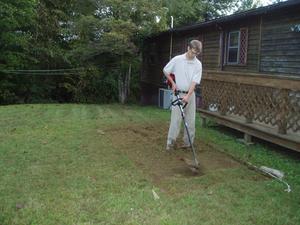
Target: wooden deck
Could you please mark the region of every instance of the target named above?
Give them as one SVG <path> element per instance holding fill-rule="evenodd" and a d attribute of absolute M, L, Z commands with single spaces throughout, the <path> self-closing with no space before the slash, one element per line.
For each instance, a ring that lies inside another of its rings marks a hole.
<path fill-rule="evenodd" d="M 244 74 L 213 71 L 205 71 L 201 85 L 202 103 L 198 110 L 205 123 L 206 118 L 212 119 L 218 123 L 238 130 L 245 133 L 245 139 L 249 141 L 254 136 L 291 149 L 300 152 L 300 79 L 292 79 L 285 77 L 276 77 L 268 75 L 264 76 L 256 76 L 256 74 Z"/>
<path fill-rule="evenodd" d="M 298 131 L 297 133 L 289 132 L 286 134 L 279 134 L 276 127 L 272 127 L 261 123 L 256 122 L 250 123 L 245 123 L 245 120 L 241 117 L 232 115 L 226 116 L 221 115 L 217 112 L 212 112 L 198 108 L 198 112 L 200 112 L 200 116 L 203 120 L 204 127 L 206 123 L 206 119 L 211 119 L 220 124 L 240 131 L 245 134 L 245 142 L 250 142 L 252 136 L 271 142 L 290 149 L 300 152 L 300 134 Z"/>

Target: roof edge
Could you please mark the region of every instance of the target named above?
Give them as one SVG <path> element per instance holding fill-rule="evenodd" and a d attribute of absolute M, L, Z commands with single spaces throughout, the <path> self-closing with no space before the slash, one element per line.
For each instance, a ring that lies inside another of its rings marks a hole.
<path fill-rule="evenodd" d="M 157 38 L 157 37 L 176 32 L 182 32 L 210 26 L 216 24 L 220 24 L 230 22 L 236 20 L 241 19 L 252 16 L 257 16 L 265 14 L 279 10 L 284 8 L 288 8 L 300 5 L 300 1 L 298 0 L 289 0 L 287 1 L 281 2 L 274 4 L 261 7 L 244 11 L 225 16 L 208 21 L 196 23 L 191 25 L 188 25 L 180 27 L 167 30 L 149 37 L 147 39 Z"/>

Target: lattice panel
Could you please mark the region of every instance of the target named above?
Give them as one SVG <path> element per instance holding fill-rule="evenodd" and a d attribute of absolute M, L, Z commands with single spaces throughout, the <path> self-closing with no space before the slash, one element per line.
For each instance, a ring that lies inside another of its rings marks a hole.
<path fill-rule="evenodd" d="M 287 115 L 287 129 L 290 129 L 295 132 L 300 131 L 300 91 L 290 91 L 288 95 L 288 100 L 289 98 L 288 105 L 289 111 Z"/>
<path fill-rule="evenodd" d="M 229 114 L 241 116 L 245 118 L 245 122 L 252 122 L 254 121 L 268 125 L 277 127 L 279 133 L 286 133 L 287 130 L 294 132 L 300 131 L 300 91 L 294 91 L 283 89 L 279 89 L 267 87 L 229 82 L 209 80 L 203 80 L 202 87 L 203 109 L 221 113 L 222 115 Z"/>
<path fill-rule="evenodd" d="M 240 45 L 239 62 L 241 64 L 246 64 L 247 58 L 247 54 L 248 38 L 248 32 L 247 28 L 242 28 L 240 31 Z"/>
<path fill-rule="evenodd" d="M 265 87 L 262 87 L 258 88 L 254 88 L 255 93 L 252 94 L 256 96 L 255 97 L 254 103 L 255 102 L 253 113 L 254 113 L 253 119 L 262 123 L 269 124 L 273 126 L 277 125 L 276 124 L 276 116 L 277 112 L 276 107 L 276 101 L 277 97 L 276 90 L 272 88 Z"/>

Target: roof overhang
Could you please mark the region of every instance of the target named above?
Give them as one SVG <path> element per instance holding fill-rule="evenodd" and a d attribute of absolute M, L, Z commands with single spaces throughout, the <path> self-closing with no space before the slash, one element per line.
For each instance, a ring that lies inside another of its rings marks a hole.
<path fill-rule="evenodd" d="M 163 36 L 170 33 L 178 33 L 195 30 L 197 29 L 209 27 L 218 25 L 219 26 L 228 23 L 248 18 L 258 16 L 264 15 L 282 10 L 288 8 L 292 8 L 296 6 L 300 6 L 300 0 L 290 0 L 288 1 L 282 2 L 275 4 L 262 7 L 245 11 L 222 17 L 208 21 L 180 27 L 168 30 L 155 35 L 149 37 L 150 39 L 153 38 L 157 38 L 161 36 Z"/>

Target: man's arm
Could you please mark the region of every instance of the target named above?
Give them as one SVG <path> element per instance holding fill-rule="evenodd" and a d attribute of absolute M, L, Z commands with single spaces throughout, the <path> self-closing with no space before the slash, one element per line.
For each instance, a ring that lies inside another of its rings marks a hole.
<path fill-rule="evenodd" d="M 172 87 L 171 87 L 174 93 L 175 93 L 175 91 L 177 88 L 176 84 L 172 78 L 169 73 L 168 73 L 164 70 L 163 69 L 164 74 L 168 80 L 172 85 Z"/>
<path fill-rule="evenodd" d="M 190 97 L 193 93 L 195 89 L 196 85 L 196 82 L 192 82 L 192 83 L 189 89 L 187 94 L 183 96 L 183 101 L 187 103 L 188 103 Z"/>
<path fill-rule="evenodd" d="M 176 61 L 176 57 L 175 57 L 171 59 L 168 63 L 163 69 L 163 72 L 166 77 L 172 86 L 173 87 L 171 87 L 174 93 L 177 88 L 175 81 L 174 81 L 170 75 L 173 73 Z"/>

